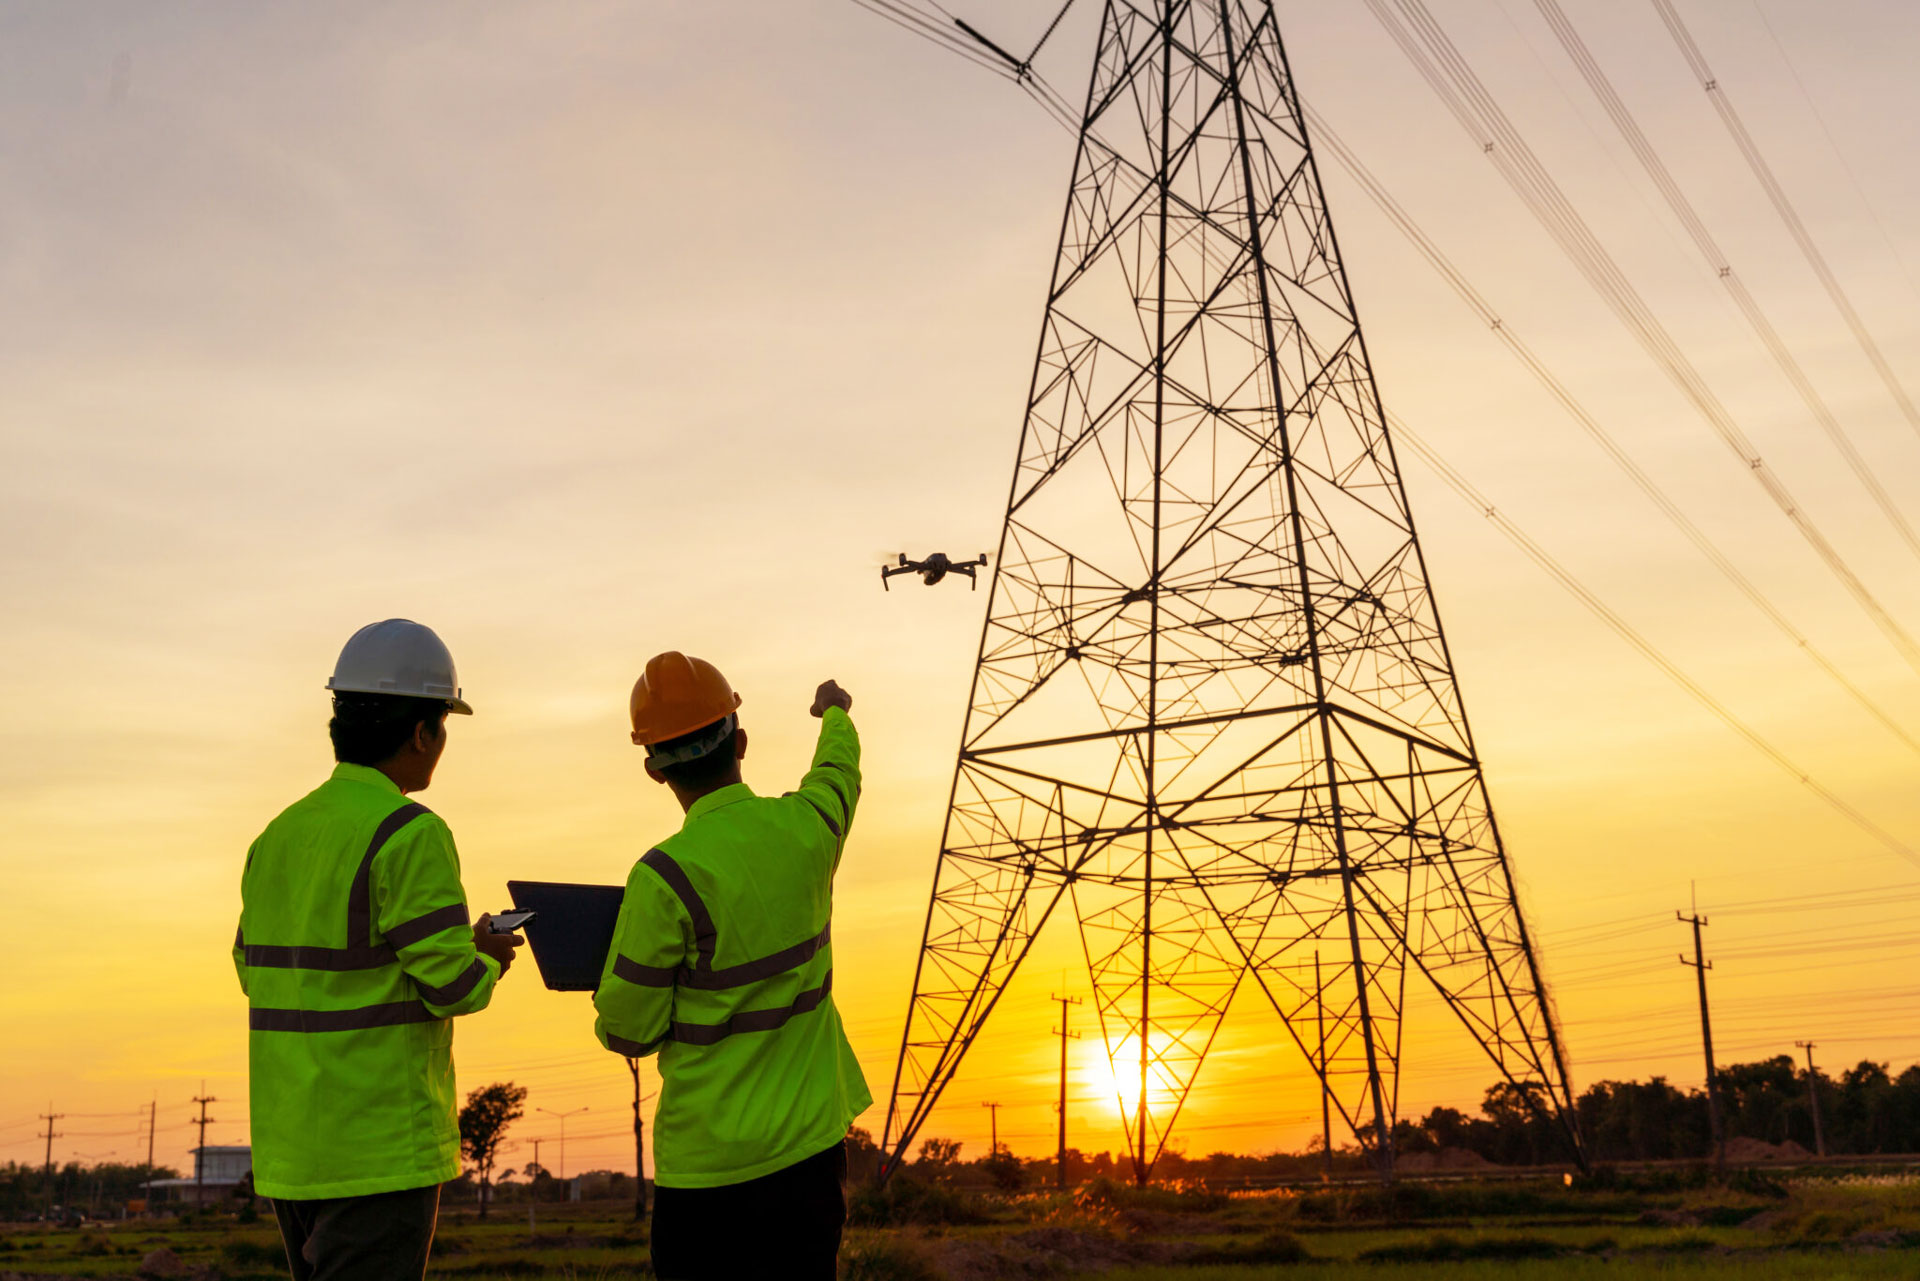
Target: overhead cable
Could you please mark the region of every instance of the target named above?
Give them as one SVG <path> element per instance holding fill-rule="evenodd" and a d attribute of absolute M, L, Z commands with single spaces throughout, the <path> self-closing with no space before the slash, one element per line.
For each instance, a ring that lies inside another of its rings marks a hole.
<path fill-rule="evenodd" d="M 1738 275 L 1581 36 L 1556 0 L 1533 0 L 1540 13 L 1668 205 L 1829 440 L 1911 552 L 1920 558 L 1920 537 L 1874 473 L 1754 297 Z"/>
<path fill-rule="evenodd" d="M 1857 342 L 1916 433 L 1920 433 L 1920 412 L 1844 290 L 1754 139 L 1750 135 L 1671 0 L 1651 0 L 1663 22 L 1695 76 L 1709 96 L 1718 115 L 1798 247 L 1847 324 Z"/>
<path fill-rule="evenodd" d="M 1420 0 L 1393 0 L 1418 32 L 1418 38 L 1384 0 L 1365 0 L 1380 24 L 1580 272 L 1687 398 L 1843 586 L 1914 669 L 1920 673 L 1920 645 L 1885 608 L 1769 466 L 1554 181 Z"/>
<path fill-rule="evenodd" d="M 1005 79 L 1015 79 L 1014 74 L 1000 61 L 981 52 L 978 47 L 955 31 L 951 25 L 917 7 L 909 0 L 852 0 L 855 4 L 876 14 L 931 43 Z"/>
<path fill-rule="evenodd" d="M 1828 142 L 1829 148 L 1877 230 L 1891 260 L 1897 264 L 1910 292 L 1920 302 L 1920 290 L 1901 250 L 1889 233 L 1879 209 L 1864 188 L 1822 111 L 1810 92 L 1787 47 L 1780 37 L 1760 0 L 1749 0 L 1807 107 Z"/>
<path fill-rule="evenodd" d="M 1388 415 L 1396 439 L 1407 444 L 1454 492 L 1479 512 L 1526 555 L 1645 658 L 1748 743 L 1842 815 L 1895 854 L 1920 866 L 1920 854 L 1822 784 L 1710 693 L 1628 623 L 1492 503 L 1436 451 L 1394 415 Z"/>
<path fill-rule="evenodd" d="M 1825 674 L 1908 748 L 1920 754 L 1920 741 L 1838 668 L 1679 506 L 1520 337 L 1313 107 L 1304 107 L 1318 141 L 1504 346 L 1523 364 L 1610 459 L 1725 578 Z"/>
<path fill-rule="evenodd" d="M 1890 851 L 1920 866 L 1920 854 L 1813 778 L 1678 667 L 1512 521 L 1502 514 L 1464 477 L 1394 415 L 1388 415 L 1394 431 L 1461 497 L 1474 507 L 1571 594 L 1667 676 L 1774 763 Z M 1052 89 L 1037 74 L 1031 78 L 1047 93 Z M 1367 0 L 1372 7 L 1380 0 Z M 1316 120 L 1317 130 L 1325 127 Z"/>

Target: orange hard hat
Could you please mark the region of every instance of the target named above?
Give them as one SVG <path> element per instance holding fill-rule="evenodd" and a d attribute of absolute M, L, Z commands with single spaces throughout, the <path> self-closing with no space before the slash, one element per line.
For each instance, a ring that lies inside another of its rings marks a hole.
<path fill-rule="evenodd" d="M 717 668 L 704 660 L 689 657 L 675 650 L 653 656 L 633 687 L 629 703 L 635 745 L 650 746 L 685 735 L 724 719 L 743 702 Z"/>

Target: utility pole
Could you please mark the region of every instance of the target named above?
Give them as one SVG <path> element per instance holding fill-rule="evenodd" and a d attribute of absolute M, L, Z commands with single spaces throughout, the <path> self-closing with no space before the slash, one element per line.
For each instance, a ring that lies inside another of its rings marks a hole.
<path fill-rule="evenodd" d="M 1812 1050 L 1816 1047 L 1815 1043 L 1807 1041 L 1795 1041 L 1796 1047 L 1804 1049 L 1806 1053 L 1809 1092 L 1813 1126 L 1816 1143 L 1816 1154 L 1821 1157 L 1826 1157 L 1821 1114 L 1818 1078 L 1812 1057 Z"/>
<path fill-rule="evenodd" d="M 1003 1105 L 998 1102 L 983 1102 L 982 1106 L 990 1111 L 991 1138 L 990 1143 L 990 1156 L 997 1155 L 999 1151 L 999 1147 L 997 1139 L 997 1110 Z"/>
<path fill-rule="evenodd" d="M 1318 1036 L 1318 1063 L 1321 1092 L 1323 1129 L 1323 1181 L 1330 1181 L 1333 1173 L 1333 1154 L 1330 1117 L 1330 1088 L 1327 1078 L 1327 1058 L 1324 997 L 1320 955 L 1317 948 L 1314 955 L 1315 989 L 1315 1007 Z"/>
<path fill-rule="evenodd" d="M 54 1128 L 54 1123 L 66 1114 L 56 1114 L 52 1112 L 53 1103 L 49 1101 L 49 1113 L 40 1115 L 39 1119 L 46 1121 L 46 1132 L 42 1137 L 46 1138 L 45 1175 L 47 1206 L 50 1214 L 53 1203 L 53 1190 L 51 1156 L 51 1148 L 53 1139 L 60 1136 Z"/>
<path fill-rule="evenodd" d="M 1069 1031 L 1069 1007 L 1083 1003 L 1077 997 L 1051 996 L 1050 999 L 1061 1004 L 1061 1025 L 1053 1032 L 1061 1038 L 1059 1093 L 1057 1105 L 1058 1121 L 1058 1137 L 1056 1178 L 1057 1188 L 1064 1192 L 1067 1187 L 1067 1113 L 1068 1041 L 1079 1039 L 1079 1034 Z"/>
<path fill-rule="evenodd" d="M 537 1205 L 538 1173 L 545 1168 L 540 1165 L 539 1150 L 540 1146 L 544 1139 L 535 1137 L 531 1142 L 534 1149 L 534 1159 L 533 1163 L 536 1173 L 529 1179 L 529 1226 L 530 1232 L 537 1230 L 536 1203 Z"/>
<path fill-rule="evenodd" d="M 628 1058 L 627 1062 L 633 1078 L 634 1088 L 633 1104 L 636 1172 L 636 1188 L 634 1210 L 634 1219 L 637 1223 L 646 1217 L 648 1199 L 646 1178 L 644 1171 L 643 1127 L 641 1104 L 653 1095 L 642 1096 L 638 1058 Z"/>
<path fill-rule="evenodd" d="M 204 1174 L 206 1162 L 205 1141 L 206 1126 L 213 1120 L 206 1115 L 207 1105 L 218 1100 L 211 1096 L 195 1097 L 194 1102 L 200 1106 L 200 1116 L 197 1121 L 199 1141 L 199 1146 L 196 1150 L 195 1172 L 196 1192 L 196 1209 L 204 1206 Z"/>
<path fill-rule="evenodd" d="M 1682 965 L 1696 970 L 1706 1069 L 1706 1085 L 1713 1158 L 1717 1170 L 1725 1171 L 1725 1143 L 1714 1078 L 1715 1071 L 1705 974 L 1713 966 L 1704 959 L 1701 931 L 1708 921 L 1696 912 L 1690 916 L 1676 912 L 1676 919 L 1691 925 L 1696 955 L 1691 962 L 1682 954 L 1679 959 Z"/>
<path fill-rule="evenodd" d="M 150 1103 L 149 1134 L 145 1172 L 145 1198 L 149 1212 L 151 1212 L 151 1195 L 154 1155 L 155 1132 L 157 1128 L 157 1092 Z"/>

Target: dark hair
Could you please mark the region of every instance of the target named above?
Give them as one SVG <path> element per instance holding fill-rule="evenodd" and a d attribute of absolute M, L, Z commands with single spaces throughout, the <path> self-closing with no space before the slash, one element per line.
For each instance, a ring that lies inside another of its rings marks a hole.
<path fill-rule="evenodd" d="M 704 792 L 724 784 L 737 767 L 736 749 L 738 730 L 737 726 L 711 750 L 699 757 L 659 768 L 659 773 L 683 791 Z M 653 751 L 666 752 L 687 745 L 712 731 L 715 726 L 709 725 L 682 736 L 653 745 Z"/>
<path fill-rule="evenodd" d="M 335 693 L 334 714 L 327 727 L 337 761 L 372 767 L 392 757 L 412 738 L 416 725 L 427 724 L 437 733 L 449 708 L 444 700 L 370 693 Z"/>

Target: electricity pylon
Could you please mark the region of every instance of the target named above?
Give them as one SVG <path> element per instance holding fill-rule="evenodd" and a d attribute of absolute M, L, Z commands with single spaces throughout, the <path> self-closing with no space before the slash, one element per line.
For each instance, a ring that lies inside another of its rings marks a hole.
<path fill-rule="evenodd" d="M 886 1131 L 887 1174 L 897 1167 L 1040 932 L 1064 900 L 1078 923 L 1105 1045 L 1124 1081 L 1133 1174 L 1147 1180 L 1236 993 L 1251 979 L 1383 1177 L 1390 1176 L 1406 985 L 1416 975 L 1457 1015 L 1523 1104 L 1558 1127 L 1573 1158 L 1582 1160 L 1560 1040 L 1481 775 L 1272 6 L 1255 0 L 1107 0 Z M 1302 977 L 1301 958 L 1329 952 L 1324 988 Z"/>

